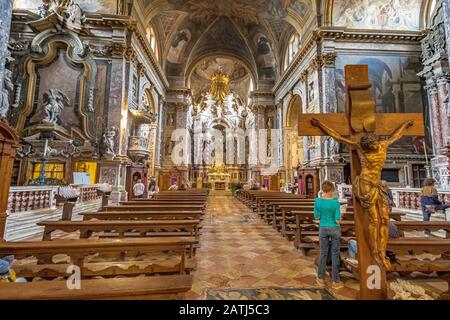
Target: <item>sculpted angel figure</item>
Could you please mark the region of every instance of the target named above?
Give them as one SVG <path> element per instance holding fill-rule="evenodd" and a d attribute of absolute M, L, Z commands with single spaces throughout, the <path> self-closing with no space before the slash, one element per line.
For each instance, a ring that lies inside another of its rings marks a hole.
<path fill-rule="evenodd" d="M 77 24 L 81 24 L 84 22 L 85 18 L 81 8 L 78 4 L 74 3 L 72 3 L 68 8 L 68 18 L 67 18 L 70 23 Z"/>
<path fill-rule="evenodd" d="M 43 94 L 44 99 L 44 103 L 43 108 L 45 112 L 46 116 L 42 121 L 43 123 L 52 124 L 57 124 L 57 122 L 65 105 L 68 105 L 70 102 L 69 98 L 61 91 L 56 89 L 51 89 Z"/>
<path fill-rule="evenodd" d="M 114 127 L 112 127 L 106 131 L 103 135 L 103 141 L 105 148 L 105 154 L 108 155 L 115 155 L 115 146 L 116 128 Z"/>
<path fill-rule="evenodd" d="M 379 265 L 389 269 L 390 263 L 386 257 L 386 253 L 389 229 L 389 218 L 388 191 L 385 185 L 382 184 L 381 175 L 387 156 L 387 148 L 401 138 L 406 129 L 410 128 L 415 123 L 412 121 L 407 121 L 397 128 L 389 139 L 384 141 L 379 141 L 378 136 L 373 133 L 366 133 L 361 137 L 359 142 L 348 139 L 342 136 L 337 132 L 318 120 L 313 118 L 310 123 L 320 128 L 337 141 L 348 145 L 356 149 L 361 165 L 361 173 L 356 179 L 353 184 L 353 192 L 361 204 L 365 217 L 368 218 L 368 234 L 370 247 L 372 256 Z"/>
<path fill-rule="evenodd" d="M 0 98 L 0 118 L 5 117 L 9 109 L 9 94 L 14 90 L 14 86 L 11 79 L 12 79 L 12 73 L 9 69 L 5 69 L 3 87 Z"/>

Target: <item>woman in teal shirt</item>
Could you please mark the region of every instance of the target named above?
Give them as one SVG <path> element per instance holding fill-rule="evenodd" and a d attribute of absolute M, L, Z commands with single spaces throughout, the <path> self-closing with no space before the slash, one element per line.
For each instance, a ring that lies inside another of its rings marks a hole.
<path fill-rule="evenodd" d="M 332 285 L 333 289 L 340 289 L 344 287 L 340 280 L 339 271 L 339 263 L 340 241 L 341 236 L 340 225 L 341 216 L 340 211 L 340 202 L 334 198 L 335 187 L 333 183 L 329 181 L 324 181 L 322 184 L 322 189 L 323 193 L 321 198 L 316 198 L 314 205 L 314 218 L 320 221 L 319 226 L 320 252 L 317 276 L 317 283 L 322 286 L 324 285 L 324 281 L 325 271 L 329 248 L 331 243 L 332 267 Z"/>

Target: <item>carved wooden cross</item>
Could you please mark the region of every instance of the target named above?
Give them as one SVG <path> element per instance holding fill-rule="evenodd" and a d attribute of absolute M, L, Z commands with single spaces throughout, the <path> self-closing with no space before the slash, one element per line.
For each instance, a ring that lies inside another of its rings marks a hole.
<path fill-rule="evenodd" d="M 345 70 L 345 75 L 347 98 L 347 112 L 331 114 L 302 114 L 299 118 L 299 136 L 321 136 L 328 135 L 324 129 L 312 124 L 319 122 L 324 124 L 336 134 L 341 136 L 345 136 L 347 144 L 350 145 L 351 159 L 351 169 L 352 183 L 361 173 L 361 163 L 358 154 L 363 154 L 361 147 L 355 145 L 359 143 L 362 136 L 368 133 L 374 133 L 379 136 L 389 136 L 394 135 L 397 139 L 400 135 L 405 136 L 424 136 L 424 122 L 422 113 L 375 113 L 375 104 L 372 94 L 367 65 L 346 65 Z M 368 232 L 369 218 L 353 192 L 353 199 L 355 214 L 355 224 L 358 249 L 358 263 L 360 279 L 360 299 L 387 299 L 386 269 L 377 262 L 371 253 Z M 373 266 L 379 266 L 379 275 L 374 271 Z M 412 126 L 405 125 L 409 121 L 413 121 Z"/>

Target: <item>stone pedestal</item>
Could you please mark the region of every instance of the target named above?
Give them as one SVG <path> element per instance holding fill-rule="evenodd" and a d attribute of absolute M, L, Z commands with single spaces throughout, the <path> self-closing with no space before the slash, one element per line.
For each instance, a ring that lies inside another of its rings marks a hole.
<path fill-rule="evenodd" d="M 432 175 L 435 179 L 437 182 L 438 187 L 441 189 L 446 189 L 446 190 L 450 189 L 449 172 L 448 168 L 449 166 L 449 160 L 447 156 L 446 156 L 440 155 L 442 156 L 437 156 L 431 159 L 431 165 Z"/>

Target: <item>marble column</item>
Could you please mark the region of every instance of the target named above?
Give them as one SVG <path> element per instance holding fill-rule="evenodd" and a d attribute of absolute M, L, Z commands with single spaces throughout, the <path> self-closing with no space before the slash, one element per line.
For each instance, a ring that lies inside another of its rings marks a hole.
<path fill-rule="evenodd" d="M 277 113 L 276 111 L 277 119 L 277 129 L 278 129 L 280 133 L 279 150 L 279 161 L 278 165 L 281 169 L 284 165 L 284 153 L 283 146 L 284 144 L 282 131 L 283 129 L 283 103 L 281 102 L 276 106 L 277 108 Z"/>
<path fill-rule="evenodd" d="M 336 53 L 324 53 L 321 58 L 322 64 L 322 88 L 321 92 L 322 94 L 323 108 L 322 110 L 326 113 L 337 113 L 337 102 L 336 83 L 335 62 L 337 57 Z"/>
<path fill-rule="evenodd" d="M 154 176 L 155 172 L 155 165 L 157 157 L 156 150 L 157 129 L 157 123 L 153 123 L 150 125 L 149 142 L 149 150 L 151 154 L 149 171 L 148 172 L 148 176 Z"/>
<path fill-rule="evenodd" d="M 163 150 L 164 152 L 163 143 L 164 121 L 165 116 L 164 111 L 164 102 L 161 96 L 159 98 L 158 116 L 157 135 L 155 145 L 156 143 L 155 152 L 155 168 L 159 170 L 161 168 L 163 161 Z"/>
<path fill-rule="evenodd" d="M 425 89 L 427 90 L 428 94 L 430 109 L 430 114 L 432 129 L 432 133 L 433 153 L 435 156 L 440 155 L 440 151 L 443 147 L 441 131 L 441 124 L 439 118 L 441 116 L 439 110 L 439 101 L 438 92 L 436 84 L 433 80 L 429 80 Z"/>
<path fill-rule="evenodd" d="M 6 58 L 9 39 L 10 30 L 12 15 L 12 0 L 1 0 L 0 3 L 0 88 L 3 88 L 3 83 L 5 68 L 5 62 Z"/>
<path fill-rule="evenodd" d="M 183 165 L 177 165 L 177 167 L 181 173 L 182 183 L 185 183 L 189 181 L 188 172 L 189 174 L 189 165 L 188 165 L 190 158 L 190 135 L 189 131 L 187 127 L 188 114 L 189 110 L 189 105 L 183 102 L 184 103 L 177 103 L 177 108 L 176 129 L 185 129 L 185 133 L 183 135 Z"/>
<path fill-rule="evenodd" d="M 443 0 L 443 13 L 444 21 L 445 31 L 447 46 L 447 51 L 449 58 L 450 56 L 450 0 Z"/>
<path fill-rule="evenodd" d="M 439 119 L 440 123 L 440 128 L 441 140 L 443 144 L 443 148 L 447 146 L 448 142 L 449 128 L 449 95 L 448 97 L 449 92 L 448 87 L 450 79 L 450 74 L 444 74 L 437 77 L 436 78 L 437 91 L 440 104 L 440 109 L 439 111 L 440 115 Z"/>

